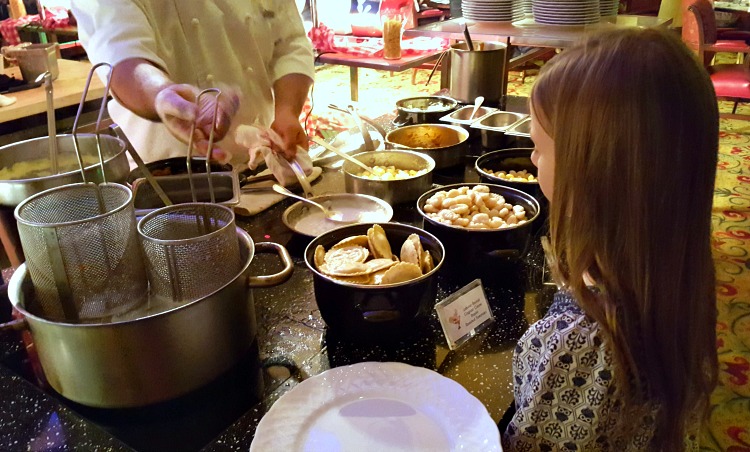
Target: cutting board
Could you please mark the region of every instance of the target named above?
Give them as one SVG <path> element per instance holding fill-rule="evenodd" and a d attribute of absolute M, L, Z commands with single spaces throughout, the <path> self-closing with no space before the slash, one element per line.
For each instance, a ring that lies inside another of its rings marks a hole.
<path fill-rule="evenodd" d="M 269 180 L 246 185 L 242 188 L 267 188 L 267 190 L 263 190 L 246 193 L 241 193 L 239 205 L 234 206 L 234 210 L 237 215 L 244 216 L 251 216 L 259 213 L 267 209 L 286 198 L 285 196 L 276 193 L 269 188 L 277 181 L 273 180 Z M 311 183 L 321 175 L 322 171 L 321 167 L 313 167 L 311 174 L 307 176 L 307 180 Z M 271 173 L 267 170 L 257 174 L 260 175 Z"/>

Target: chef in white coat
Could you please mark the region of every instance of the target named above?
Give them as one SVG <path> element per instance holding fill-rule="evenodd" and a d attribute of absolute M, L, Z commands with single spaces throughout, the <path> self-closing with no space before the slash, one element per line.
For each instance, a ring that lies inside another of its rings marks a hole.
<path fill-rule="evenodd" d="M 299 117 L 313 80 L 314 70 L 312 50 L 294 0 L 217 0 L 211 1 L 169 0 L 72 0 L 72 10 L 78 22 L 79 37 L 92 63 L 107 62 L 113 65 L 112 90 L 114 99 L 109 104 L 110 117 L 118 123 L 133 145 L 147 162 L 186 154 L 188 137 L 193 120 L 198 124 L 195 139 L 197 153 L 206 154 L 213 112 L 213 96 L 207 96 L 199 109 L 193 102 L 201 89 L 218 86 L 224 93 L 219 100 L 219 119 L 217 123 L 214 155 L 236 164 L 248 161 L 247 150 L 233 142 L 234 130 L 238 125 L 251 124 L 271 128 L 280 135 L 282 143 L 273 150 L 290 159 L 294 157 L 298 144 L 307 150 L 308 142 Z"/>

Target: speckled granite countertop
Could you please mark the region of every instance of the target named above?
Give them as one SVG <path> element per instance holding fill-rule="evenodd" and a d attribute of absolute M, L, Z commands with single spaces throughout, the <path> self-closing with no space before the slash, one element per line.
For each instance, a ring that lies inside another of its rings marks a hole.
<path fill-rule="evenodd" d="M 16 335 L 3 335 L 0 343 L 0 450 L 204 450 L 209 451 L 248 450 L 259 421 L 274 402 L 306 377 L 318 374 L 332 367 L 366 361 L 399 361 L 432 369 L 459 382 L 484 403 L 493 418 L 498 421 L 512 401 L 511 359 L 515 342 L 525 330 L 546 308 L 545 298 L 528 287 L 539 286 L 537 271 L 540 255 L 532 253 L 525 263 L 497 270 L 505 277 L 482 280 L 497 322 L 456 351 L 449 351 L 434 313 L 415 331 L 413 336 L 390 346 L 363 346 L 340 340 L 328 333 L 315 303 L 311 274 L 302 260 L 303 251 L 309 240 L 289 232 L 280 220 L 281 214 L 292 202 L 285 201 L 258 215 L 238 222 L 257 241 L 273 241 L 287 246 L 295 261 L 295 271 L 290 281 L 275 288 L 255 290 L 253 294 L 259 326 L 257 342 L 242 363 L 217 381 L 178 400 L 143 409 L 119 410 L 95 410 L 69 402 L 50 390 L 42 390 L 18 374 L 26 373 L 23 347 Z M 316 194 L 343 191 L 343 178 L 338 172 L 326 172 L 314 188 Z M 258 254 L 252 262 L 254 274 L 274 273 L 279 265 L 273 256 Z M 438 281 L 438 300 L 460 288 L 449 275 L 441 274 Z M 394 221 L 421 224 L 412 206 L 395 208 Z M 467 161 L 467 170 L 446 174 L 444 183 L 475 178 Z"/>

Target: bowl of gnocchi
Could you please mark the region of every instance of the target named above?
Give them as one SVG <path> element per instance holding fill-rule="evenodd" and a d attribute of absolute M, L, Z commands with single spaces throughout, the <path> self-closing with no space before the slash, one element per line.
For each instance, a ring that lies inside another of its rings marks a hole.
<path fill-rule="evenodd" d="M 427 316 L 436 302 L 437 292 L 437 273 L 443 264 L 445 253 L 443 246 L 436 237 L 414 226 L 394 223 L 371 223 L 344 226 L 322 234 L 310 242 L 304 253 L 305 262 L 312 273 L 315 298 L 322 317 L 329 328 L 344 336 L 356 339 L 384 341 L 410 334 L 416 321 Z"/>
<path fill-rule="evenodd" d="M 462 183 L 439 187 L 426 192 L 417 200 L 417 208 L 423 219 L 423 229 L 438 238 L 443 244 L 446 250 L 446 266 L 470 276 L 491 265 L 493 260 L 514 260 L 522 258 L 528 250 L 532 235 L 532 226 L 540 217 L 540 203 L 530 194 L 503 185 Z"/>
<path fill-rule="evenodd" d="M 348 193 L 366 194 L 382 199 L 392 205 L 408 202 L 414 202 L 418 197 L 432 186 L 432 175 L 435 168 L 435 161 L 428 155 L 418 152 L 403 150 L 388 150 L 359 153 L 352 157 L 370 167 L 373 171 L 367 171 L 352 162 L 346 161 L 342 167 L 345 177 L 345 186 Z"/>
<path fill-rule="evenodd" d="M 507 186 L 530 194 L 541 202 L 544 198 L 537 177 L 537 169 L 530 159 L 534 148 L 510 148 L 489 152 L 476 159 L 475 168 L 482 182 Z"/>

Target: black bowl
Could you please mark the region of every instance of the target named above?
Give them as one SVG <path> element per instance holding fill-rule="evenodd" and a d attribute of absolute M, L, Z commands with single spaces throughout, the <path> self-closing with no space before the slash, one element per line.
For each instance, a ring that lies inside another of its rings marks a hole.
<path fill-rule="evenodd" d="M 507 171 L 516 170 L 514 171 L 526 170 L 537 178 L 537 168 L 531 161 L 531 155 L 534 148 L 512 148 L 493 151 L 485 154 L 478 158 L 475 163 L 475 168 L 482 182 L 507 186 L 515 189 L 520 190 L 533 196 L 540 202 L 545 199 L 538 182 L 519 182 L 506 180 L 488 173 L 485 169 L 496 171 L 502 170 Z"/>
<path fill-rule="evenodd" d="M 397 223 L 381 223 L 394 252 L 398 253 L 402 244 L 410 234 L 416 233 L 420 237 L 423 247 L 431 253 L 435 266 L 432 271 L 416 279 L 401 283 L 382 286 L 352 284 L 336 280 L 318 271 L 314 263 L 314 254 L 317 246 L 322 245 L 326 250 L 344 238 L 356 235 L 366 235 L 367 230 L 372 227 L 372 223 L 349 225 L 324 233 L 311 241 L 304 253 L 305 263 L 312 272 L 315 296 L 321 315 L 329 329 L 344 337 L 370 342 L 387 342 L 408 336 L 416 325 L 417 321 L 428 316 L 437 300 L 437 280 L 436 276 L 444 261 L 445 251 L 441 242 L 434 236 L 416 227 Z"/>
<path fill-rule="evenodd" d="M 448 259 L 445 266 L 446 270 L 456 282 L 467 283 L 478 278 L 491 278 L 499 276 L 496 271 L 507 264 L 513 265 L 522 259 L 528 251 L 534 231 L 533 226 L 540 216 L 540 206 L 537 200 L 529 194 L 506 186 L 485 184 L 491 192 L 501 194 L 508 203 L 523 206 L 526 211 L 527 221 L 522 225 L 504 229 L 471 229 L 443 224 L 432 219 L 425 213 L 423 208 L 427 200 L 438 191 L 447 191 L 465 186 L 472 187 L 478 184 L 470 183 L 462 183 L 436 188 L 425 193 L 417 200 L 417 208 L 423 219 L 423 229 L 433 235 L 444 245 Z"/>

